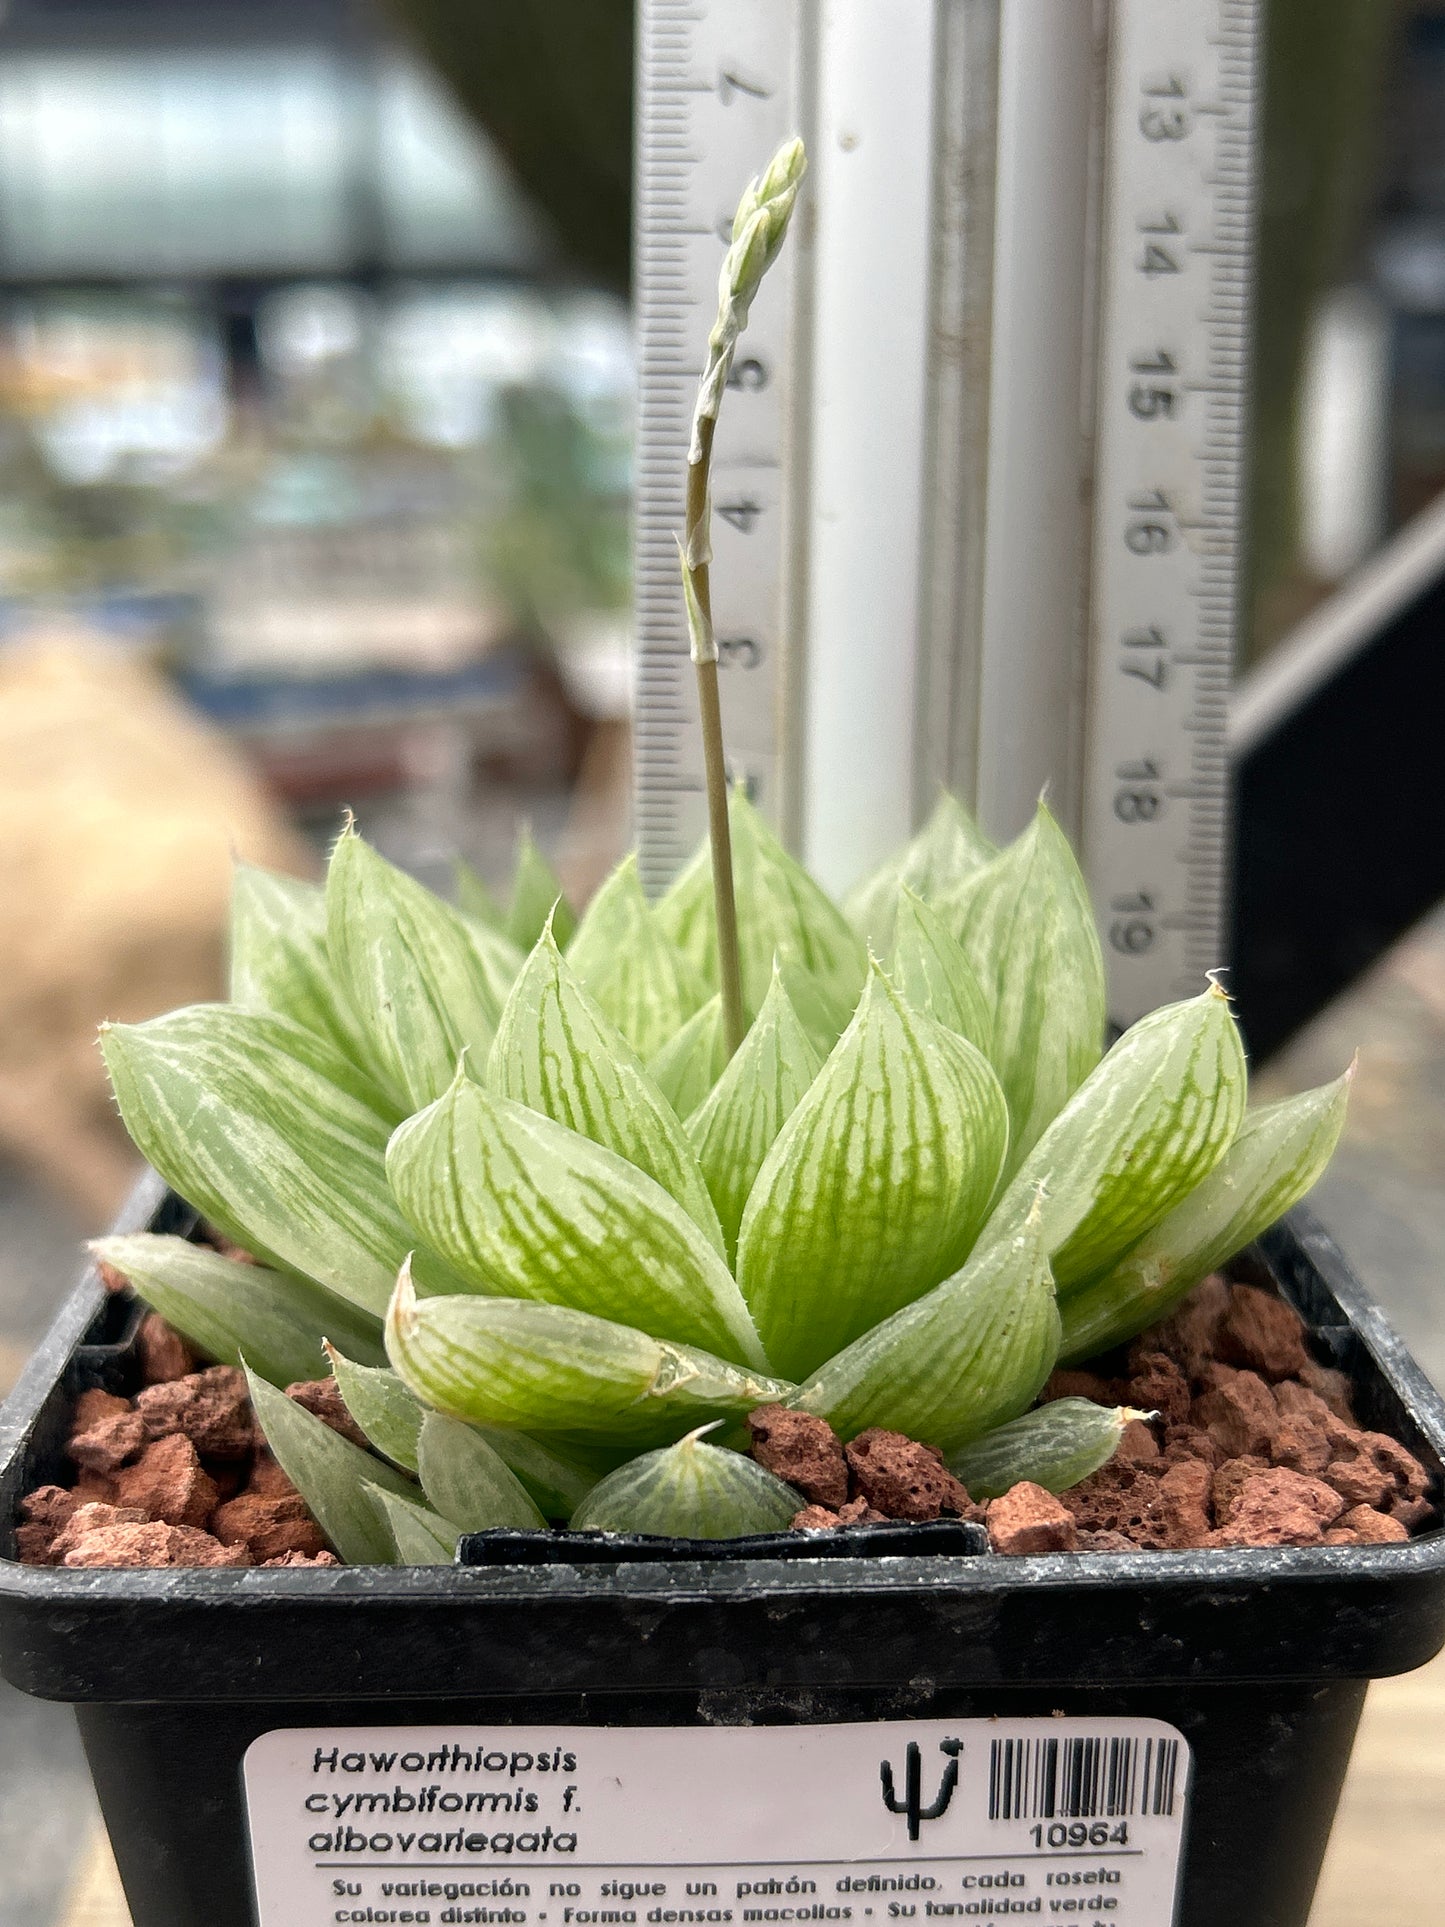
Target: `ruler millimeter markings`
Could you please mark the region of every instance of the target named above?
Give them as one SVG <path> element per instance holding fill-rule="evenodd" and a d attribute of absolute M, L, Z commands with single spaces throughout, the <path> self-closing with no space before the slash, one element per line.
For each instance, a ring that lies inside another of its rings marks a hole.
<path fill-rule="evenodd" d="M 1239 592 L 1243 449 L 1254 198 L 1255 86 L 1260 0 L 1131 0 L 1113 8 L 1100 255 L 1089 684 L 1081 853 L 1105 941 L 1114 1022 L 1125 1025 L 1160 1002 L 1199 991 L 1205 971 L 1223 962 L 1228 770 L 1228 708 Z"/>
<path fill-rule="evenodd" d="M 717 302 L 717 277 L 739 195 L 797 121 L 799 9 L 796 0 L 642 0 L 639 13 L 635 263 L 639 382 L 634 534 L 636 631 L 635 800 L 641 873 L 648 890 L 661 889 L 707 833 L 701 744 L 675 540 L 683 526 L 685 467 L 693 405 Z M 773 818 L 780 817 L 778 738 L 785 672 L 781 659 L 782 603 L 794 571 L 784 564 L 785 427 L 791 374 L 789 300 L 798 271 L 795 236 L 766 280 L 735 360 L 719 422 L 712 463 L 714 574 L 720 589 L 715 608 L 729 770 Z"/>
<path fill-rule="evenodd" d="M 814 160 L 789 246 L 755 307 L 720 422 L 714 482 L 717 604 L 728 751 L 736 773 L 834 888 L 879 853 L 859 846 L 886 816 L 889 840 L 925 807 L 933 780 L 951 780 L 998 837 L 1016 833 L 1023 804 L 997 781 L 1001 755 L 1047 778 L 1080 847 L 1103 930 L 1116 1024 L 1199 987 L 1204 970 L 1222 961 L 1228 689 L 1236 615 L 1259 0 L 1101 0 L 1102 129 L 1079 114 L 1077 170 L 1058 152 L 1008 220 L 1058 191 L 1038 215 L 1043 258 L 1076 221 L 1077 186 L 1098 154 L 1091 315 L 1079 304 L 1079 251 L 1058 254 L 1081 330 L 1035 333 L 1060 364 L 1057 391 L 1093 397 L 1077 489 L 1077 594 L 1061 576 L 1040 607 L 1026 542 L 985 539 L 990 446 L 1038 376 L 988 285 L 998 182 L 1020 179 L 1013 144 L 1038 136 L 1028 103 L 1068 103 L 1089 88 L 1087 35 L 1039 35 L 1034 0 L 807 0 L 641 0 L 636 270 L 641 394 L 637 486 L 637 817 L 644 881 L 661 888 L 705 833 L 701 764 L 673 536 L 680 525 L 687 430 L 730 212 L 742 185 L 786 134 L 802 131 Z M 818 313 L 817 291 L 845 287 L 877 306 L 873 335 Z M 867 225 L 879 153 L 901 174 L 896 233 Z M 860 557 L 884 548 L 869 595 L 825 595 L 849 557 L 843 524 Z M 939 408 L 960 342 L 967 347 L 971 405 Z M 873 251 L 901 265 L 884 291 L 853 267 Z M 914 103 L 925 143 L 901 137 L 899 101 Z M 1025 602 L 1033 608 L 1027 650 L 1008 619 Z M 850 474 L 870 445 L 883 451 L 871 477 Z M 984 579 L 946 584 L 938 558 Z M 1046 87 L 1029 88 L 1041 58 L 1059 62 Z M 858 412 L 864 432 L 838 437 L 839 414 Z M 863 61 L 870 33 L 895 56 Z M 1008 65 L 1010 45 L 1023 49 L 1023 83 Z M 899 721 L 918 692 L 912 737 Z M 954 703 L 944 731 L 935 691 Z M 884 656 L 902 696 L 878 678 Z"/>

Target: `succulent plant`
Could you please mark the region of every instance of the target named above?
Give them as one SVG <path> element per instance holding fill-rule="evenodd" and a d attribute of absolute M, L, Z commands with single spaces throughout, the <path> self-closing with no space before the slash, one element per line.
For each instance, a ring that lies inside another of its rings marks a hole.
<path fill-rule="evenodd" d="M 655 904 L 627 858 L 576 921 L 536 850 L 525 844 L 508 912 L 465 873 L 456 907 L 391 866 L 348 825 L 334 846 L 324 887 L 241 869 L 234 898 L 231 1000 L 103 1031 L 103 1052 L 130 1135 L 166 1181 L 254 1263 L 161 1235 L 114 1236 L 95 1247 L 210 1358 L 246 1364 L 266 1438 L 343 1559 L 445 1562 L 462 1532 L 572 1522 L 577 1528 L 725 1537 L 776 1528 L 802 1500 L 745 1456 L 744 1416 L 760 1403 L 791 1404 L 826 1418 L 845 1439 L 879 1426 L 931 1443 L 988 1488 L 1000 1477 L 1080 1478 L 1109 1455 L 1128 1416 L 1091 1407 L 1026 1417 L 1057 1361 L 1095 1354 L 1143 1329 L 1296 1201 L 1317 1178 L 1342 1128 L 1348 1079 L 1248 1114 L 1239 1031 L 1220 987 L 1151 1013 L 1105 1052 L 1104 967 L 1087 891 L 1066 839 L 1044 805 L 1016 841 L 997 851 L 947 794 L 911 843 L 837 906 L 721 776 L 707 563 L 707 471 L 712 425 L 746 307 L 785 230 L 803 159 L 795 144 L 747 191 L 734 232 L 693 441 L 683 568 L 709 748 L 711 840 Z M 323 1371 L 325 1359 L 373 1454 L 342 1438 L 277 1388 Z"/>

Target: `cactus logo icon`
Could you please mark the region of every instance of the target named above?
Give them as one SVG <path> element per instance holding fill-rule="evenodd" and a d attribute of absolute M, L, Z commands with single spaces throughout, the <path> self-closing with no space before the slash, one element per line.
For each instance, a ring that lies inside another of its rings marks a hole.
<path fill-rule="evenodd" d="M 918 1842 L 922 1821 L 936 1819 L 946 1812 L 957 1785 L 962 1741 L 954 1737 L 939 1741 L 939 1750 L 947 1759 L 936 1794 L 927 1806 L 922 1805 L 922 1761 L 919 1745 L 911 1741 L 906 1748 L 903 1798 L 898 1798 L 892 1764 L 887 1760 L 880 1762 L 880 1777 L 884 1804 L 891 1813 L 907 1815 L 909 1841 Z"/>

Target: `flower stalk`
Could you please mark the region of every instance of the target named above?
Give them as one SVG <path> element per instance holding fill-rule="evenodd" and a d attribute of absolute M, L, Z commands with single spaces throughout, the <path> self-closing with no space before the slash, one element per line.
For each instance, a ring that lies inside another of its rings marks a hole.
<path fill-rule="evenodd" d="M 679 549 L 702 731 L 718 947 L 719 979 L 727 1050 L 730 1057 L 743 1041 L 745 1023 L 728 805 L 728 782 L 722 728 L 717 645 L 713 627 L 710 588 L 711 532 L 710 470 L 717 419 L 736 348 L 758 287 L 781 249 L 806 164 L 803 142 L 795 138 L 781 146 L 766 169 L 745 190 L 734 218 L 731 241 L 720 272 L 718 315 L 709 337 L 707 360 L 696 405 L 688 457 L 684 533 Z"/>

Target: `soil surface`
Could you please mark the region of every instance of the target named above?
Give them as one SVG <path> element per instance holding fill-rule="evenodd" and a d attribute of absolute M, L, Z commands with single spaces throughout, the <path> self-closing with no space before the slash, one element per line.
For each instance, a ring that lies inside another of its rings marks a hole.
<path fill-rule="evenodd" d="M 1301 1318 L 1274 1293 L 1212 1276 L 1170 1318 L 1135 1340 L 1113 1372 L 1056 1371 L 1041 1398 L 1079 1397 L 1154 1414 L 1127 1426 L 1113 1460 L 1060 1496 L 1024 1481 L 984 1506 L 975 1503 L 930 1444 L 874 1427 L 845 1444 L 821 1418 L 773 1405 L 748 1415 L 752 1455 L 807 1499 L 792 1524 L 806 1531 L 949 1516 L 986 1524 L 993 1549 L 1001 1554 L 1256 1546 L 1340 1546 L 1400 1542 L 1437 1521 L 1426 1468 L 1393 1438 L 1357 1425 L 1345 1376 L 1314 1360 Z M 74 1469 L 71 1484 L 42 1486 L 22 1500 L 17 1551 L 27 1563 L 69 1566 L 330 1566 L 338 1563 L 307 1507 L 263 1443 L 238 1369 L 202 1365 L 170 1327 L 150 1313 L 137 1336 L 143 1388 L 131 1399 L 94 1389 L 76 1400 L 67 1451 Z M 344 1436 L 365 1443 L 331 1380 L 289 1386 L 288 1394 Z"/>
<path fill-rule="evenodd" d="M 1357 1425 L 1345 1376 L 1314 1361 L 1303 1322 L 1293 1308 L 1271 1292 L 1215 1276 L 1203 1282 L 1172 1317 L 1134 1340 L 1116 1373 L 1064 1369 L 1053 1374 L 1040 1400 L 1080 1396 L 1110 1407 L 1126 1405 L 1155 1415 L 1129 1423 L 1111 1462 L 1060 1496 L 1024 1481 L 983 1507 L 975 1506 L 932 1449 L 893 1433 L 867 1432 L 844 1448 L 823 1420 L 768 1407 L 751 1416 L 754 1456 L 813 1500 L 792 1521 L 798 1530 L 824 1530 L 873 1518 L 932 1520 L 946 1515 L 985 1520 L 994 1551 L 1006 1554 L 1083 1551 L 1178 1550 L 1201 1547 L 1357 1545 L 1399 1542 L 1437 1520 L 1426 1469 L 1395 1439 Z M 839 1507 L 808 1482 L 810 1470 L 842 1459 L 849 1471 L 849 1502 Z"/>

